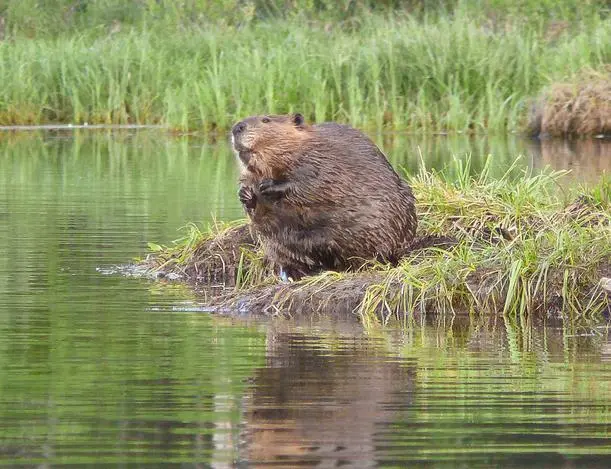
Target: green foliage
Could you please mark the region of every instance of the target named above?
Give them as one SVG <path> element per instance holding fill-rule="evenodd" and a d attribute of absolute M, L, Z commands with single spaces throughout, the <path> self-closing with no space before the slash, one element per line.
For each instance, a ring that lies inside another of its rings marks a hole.
<path fill-rule="evenodd" d="M 574 76 L 586 67 L 598 69 L 611 62 L 611 21 L 596 19 L 574 25 L 551 42 L 547 30 L 515 22 L 506 25 L 507 30 L 486 26 L 459 10 L 455 14 L 421 19 L 407 15 L 368 15 L 360 17 L 358 29 L 351 29 L 338 22 L 313 21 L 306 23 L 300 18 L 251 23 L 238 26 L 219 22 L 212 25 L 169 29 L 144 28 L 100 33 L 88 28 L 87 33 L 54 39 L 3 41 L 0 45 L 0 125 L 58 122 L 87 123 L 161 123 L 179 130 L 228 128 L 235 119 L 249 114 L 300 111 L 310 119 L 348 121 L 360 127 L 388 129 L 476 131 L 480 130 L 503 131 L 520 129 L 528 111 L 528 100 L 553 80 Z"/>
<path fill-rule="evenodd" d="M 215 23 L 219 24 L 242 25 L 255 21 L 265 21 L 275 18 L 286 19 L 296 17 L 329 21 L 348 21 L 353 26 L 370 13 L 408 13 L 419 17 L 460 12 L 466 13 L 470 16 L 502 23 L 506 18 L 535 23 L 544 23 L 561 20 L 579 20 L 608 14 L 609 6 L 605 0 L 588 0 L 580 2 L 569 0 L 431 0 L 246 0 L 144 0 L 134 1 L 112 0 L 47 0 L 43 2 L 35 0 L 6 0 L 0 4 L 0 15 L 6 18 L 11 33 L 15 35 L 36 36 L 53 36 L 87 29 L 103 30 L 117 23 L 134 26 L 183 27 Z"/>
<path fill-rule="evenodd" d="M 450 176 L 424 171 L 410 181 L 420 201 L 420 231 L 426 233 L 455 234 L 461 242 L 452 252 L 430 249 L 421 254 L 405 260 L 399 267 L 386 270 L 382 281 L 369 287 L 360 311 L 369 321 L 382 308 L 386 313 L 385 320 L 395 315 L 400 318 L 404 311 L 425 311 L 453 313 L 456 307 L 479 313 L 498 312 L 515 317 L 527 316 L 537 312 L 557 312 L 566 319 L 574 320 L 595 318 L 609 304 L 605 294 L 595 288 L 600 279 L 600 269 L 607 269 L 611 260 L 611 213 L 608 201 L 611 187 L 605 180 L 576 202 L 567 206 L 564 198 L 557 195 L 557 180 L 561 173 L 524 177 L 516 180 L 507 176 L 499 179 L 490 179 L 486 169 L 476 178 L 470 177 L 467 164 Z M 492 242 L 482 242 L 482 238 L 490 238 Z M 392 287 L 398 284 L 406 286 L 399 289 Z"/>
<path fill-rule="evenodd" d="M 551 21 L 581 19 L 591 16 L 593 12 L 602 15 L 607 15 L 610 10 L 609 2 L 605 0 L 587 0 L 578 2 L 570 0 L 484 0 L 477 2 L 463 2 L 467 4 L 472 3 L 479 3 L 481 7 L 487 14 L 492 15 L 493 13 L 516 17 L 524 17 L 526 21 L 534 19 L 538 21 L 545 20 Z"/>

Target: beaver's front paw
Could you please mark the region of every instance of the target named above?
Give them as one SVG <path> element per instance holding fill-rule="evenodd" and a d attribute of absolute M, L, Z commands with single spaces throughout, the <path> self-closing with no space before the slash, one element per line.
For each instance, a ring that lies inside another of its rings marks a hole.
<path fill-rule="evenodd" d="M 259 191 L 261 195 L 269 199 L 275 200 L 280 199 L 284 195 L 286 191 L 288 186 L 286 182 L 282 182 L 271 179 L 264 179 L 259 186 Z"/>
<path fill-rule="evenodd" d="M 238 192 L 239 200 L 247 210 L 253 210 L 256 206 L 256 196 L 251 188 L 245 186 L 241 186 Z"/>

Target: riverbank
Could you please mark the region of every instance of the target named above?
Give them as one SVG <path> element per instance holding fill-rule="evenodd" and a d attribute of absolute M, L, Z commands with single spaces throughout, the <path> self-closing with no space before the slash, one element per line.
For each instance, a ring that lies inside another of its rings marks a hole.
<path fill-rule="evenodd" d="M 348 23 L 296 17 L 272 18 L 235 25 L 221 22 L 168 25 L 125 25 L 115 30 L 83 29 L 59 36 L 26 38 L 17 34 L 0 42 L 0 125 L 70 124 L 142 124 L 163 125 L 178 131 L 224 132 L 241 116 L 262 113 L 302 112 L 311 121 L 339 120 L 367 130 L 405 130 L 423 132 L 520 132 L 526 129 L 533 100 L 555 82 L 572 82 L 587 69 L 604 71 L 611 58 L 611 20 L 595 14 L 580 21 L 532 23 L 510 16 L 493 21 L 465 9 L 432 15 L 389 14 L 369 12 Z"/>
<path fill-rule="evenodd" d="M 558 173 L 494 179 L 488 176 L 489 163 L 477 178 L 470 178 L 468 166 L 456 160 L 452 178 L 439 173 L 423 171 L 409 179 L 417 196 L 420 221 L 417 239 L 412 252 L 398 266 L 370 265 L 355 273 L 327 273 L 290 284 L 281 284 L 263 263 L 262 253 L 244 221 L 203 233 L 193 227 L 190 235 L 173 247 L 151 246 L 153 253 L 139 266 L 160 276 L 181 279 L 192 284 L 208 295 L 207 300 L 216 311 L 237 314 L 292 316 L 322 314 L 359 317 L 363 323 L 412 320 L 415 315 L 464 313 L 551 317 L 574 320 L 600 318 L 609 312 L 610 299 L 605 278 L 611 277 L 611 183 L 605 179 L 587 192 L 558 193 Z M 207 287 L 226 283 L 229 287 L 219 296 Z"/>

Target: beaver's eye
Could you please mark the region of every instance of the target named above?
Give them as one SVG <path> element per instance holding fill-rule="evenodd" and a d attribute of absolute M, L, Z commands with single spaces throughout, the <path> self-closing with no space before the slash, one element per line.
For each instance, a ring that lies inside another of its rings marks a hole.
<path fill-rule="evenodd" d="M 269 123 L 270 121 L 271 120 L 267 117 L 263 117 L 262 120 L 263 123 Z"/>

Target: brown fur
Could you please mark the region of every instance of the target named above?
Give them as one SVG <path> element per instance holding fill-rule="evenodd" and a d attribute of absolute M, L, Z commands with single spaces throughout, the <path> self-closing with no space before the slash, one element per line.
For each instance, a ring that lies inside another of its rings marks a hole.
<path fill-rule="evenodd" d="M 243 167 L 240 183 L 240 197 L 270 261 L 283 269 L 294 278 L 324 270 L 341 270 L 359 268 L 366 260 L 397 261 L 413 238 L 417 225 L 414 197 L 408 184 L 397 175 L 381 151 L 361 132 L 348 126 L 331 123 L 312 125 L 305 124 L 300 114 L 285 116 L 260 116 L 250 117 L 236 124 L 233 129 L 233 143 Z"/>

